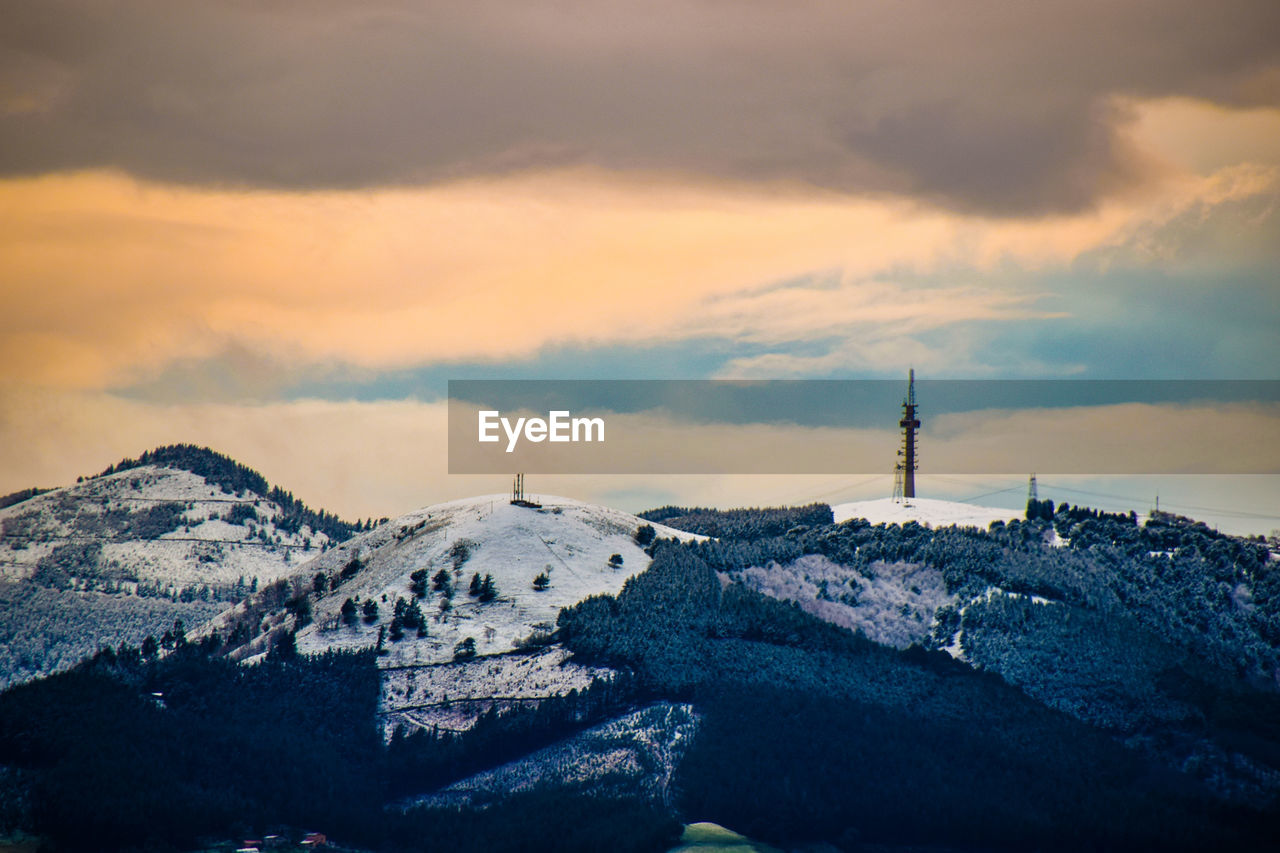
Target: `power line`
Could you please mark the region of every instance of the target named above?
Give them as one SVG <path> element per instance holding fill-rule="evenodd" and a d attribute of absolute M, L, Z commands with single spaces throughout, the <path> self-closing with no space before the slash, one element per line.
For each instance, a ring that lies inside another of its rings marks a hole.
<path fill-rule="evenodd" d="M 852 491 L 880 480 L 886 479 L 889 475 L 882 474 L 878 474 L 865 479 L 856 483 L 841 486 L 835 489 L 813 496 L 815 500 L 821 498 Z"/>
<path fill-rule="evenodd" d="M 1219 515 L 1230 517 L 1280 521 L 1280 516 L 1226 508 L 1179 504 L 1166 504 L 1175 509 L 1188 510 L 1213 513 Z M 1054 484 L 1043 484 L 1050 488 L 1059 491 L 1106 498 L 1139 504 L 1147 502 L 1148 498 L 1121 495 L 1093 491 L 1062 486 Z"/>
<path fill-rule="evenodd" d="M 966 503 L 972 501 L 1008 492 L 1021 490 L 1023 487 L 1020 483 L 1019 485 L 993 491 L 962 499 L 960 502 Z"/>
<path fill-rule="evenodd" d="M 962 485 L 971 488 L 975 486 L 990 490 L 994 493 L 998 491 L 1004 491 L 1005 487 L 993 483 L 985 482 L 976 482 L 972 479 L 936 474 L 928 474 L 929 480 L 938 480 L 958 485 Z M 1022 488 L 1025 484 L 1023 481 L 1019 480 L 1009 488 Z"/>

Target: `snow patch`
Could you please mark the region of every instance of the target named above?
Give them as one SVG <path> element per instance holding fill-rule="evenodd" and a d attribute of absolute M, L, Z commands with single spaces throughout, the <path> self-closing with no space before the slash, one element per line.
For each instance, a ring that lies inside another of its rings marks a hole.
<path fill-rule="evenodd" d="M 839 523 L 853 519 L 865 519 L 873 524 L 904 524 L 910 521 L 933 527 L 958 526 L 968 526 L 986 529 L 995 521 L 1005 522 L 1026 517 L 1024 511 L 974 505 L 944 500 L 923 498 L 899 499 L 886 498 L 840 504 L 832 507 L 835 522 Z"/>
<path fill-rule="evenodd" d="M 486 711 L 531 703 L 585 689 L 597 678 L 611 678 L 614 672 L 608 668 L 583 666 L 569 661 L 570 653 L 562 647 L 554 646 L 537 653 L 482 657 L 454 663 L 391 668 L 383 667 L 381 711 L 386 737 L 399 725 L 405 732 L 416 729 L 467 730 Z"/>
<path fill-rule="evenodd" d="M 938 608 L 955 602 L 955 597 L 947 593 L 942 572 L 921 564 L 877 561 L 869 566 L 865 575 L 852 567 L 835 563 L 822 555 L 805 555 L 786 565 L 770 562 L 766 567 L 753 567 L 729 573 L 729 577 L 760 593 L 783 600 L 796 602 L 805 611 L 826 621 L 854 631 L 860 630 L 873 641 L 900 648 L 923 641 L 930 635 Z"/>
<path fill-rule="evenodd" d="M 401 807 L 455 807 L 482 803 L 489 798 L 551 787 L 573 789 L 589 788 L 594 796 L 605 796 L 611 793 L 634 796 L 636 791 L 653 802 L 672 804 L 671 779 L 696 730 L 698 719 L 692 705 L 660 702 L 602 724 L 518 760 L 456 782 L 437 793 L 402 802 Z"/>

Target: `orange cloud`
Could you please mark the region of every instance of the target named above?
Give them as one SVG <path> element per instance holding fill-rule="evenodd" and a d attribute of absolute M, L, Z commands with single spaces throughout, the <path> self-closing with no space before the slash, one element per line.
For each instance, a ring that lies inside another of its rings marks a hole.
<path fill-rule="evenodd" d="M 1276 169 L 1256 167 L 1248 180 L 1187 176 L 1153 201 L 1115 203 L 1095 213 L 1030 221 L 977 219 L 888 199 L 853 198 L 794 187 L 749 191 L 720 184 L 684 185 L 658 175 L 648 182 L 594 171 L 563 171 L 371 192 L 254 192 L 170 187 L 98 172 L 0 182 L 0 365 L 0 384 L 100 388 L 130 384 L 153 375 L 174 360 L 208 357 L 233 347 L 262 353 L 285 365 L 334 364 L 385 369 L 440 361 L 520 358 L 546 345 L 660 341 L 716 334 L 769 343 L 878 327 L 881 338 L 966 320 L 1039 316 L 1034 293 L 998 291 L 977 279 L 985 271 L 1008 265 L 1030 270 L 1062 266 L 1095 247 L 1122 243 L 1135 229 L 1194 205 L 1276 190 Z M 895 283 L 888 271 L 925 275 L 954 270 L 964 277 L 944 287 L 913 289 Z M 836 287 L 763 287 L 837 269 Z"/>

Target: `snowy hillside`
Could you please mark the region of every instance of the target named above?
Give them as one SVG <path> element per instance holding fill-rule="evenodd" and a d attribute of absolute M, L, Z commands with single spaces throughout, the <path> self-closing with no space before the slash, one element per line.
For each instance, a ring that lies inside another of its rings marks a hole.
<path fill-rule="evenodd" d="M 899 648 L 922 642 L 932 634 L 937 609 L 955 604 L 955 597 L 948 594 L 942 574 L 936 569 L 915 563 L 878 561 L 862 569 L 838 564 L 821 555 L 811 553 L 784 565 L 774 563 L 731 572 L 727 577 L 763 594 L 786 601 L 794 601 L 805 611 L 823 620 L 854 631 L 860 630 L 873 641 Z"/>
<path fill-rule="evenodd" d="M 821 555 L 810 554 L 788 563 L 754 566 L 728 573 L 728 577 L 768 596 L 796 603 L 808 613 L 851 630 L 859 630 L 874 641 L 899 648 L 926 641 L 932 635 L 939 608 L 958 605 L 955 596 L 948 594 L 941 571 L 917 563 L 877 561 L 860 569 L 835 563 Z M 1022 512 L 927 498 L 905 500 L 884 499 L 847 503 L 832 507 L 835 523 L 862 518 L 873 524 L 904 524 L 911 521 L 930 527 L 971 526 L 986 529 L 994 521 L 1007 521 L 1024 516 Z"/>
<path fill-rule="evenodd" d="M 609 721 L 518 760 L 455 782 L 440 791 L 399 804 L 401 808 L 462 806 L 536 789 L 590 790 L 593 796 L 639 796 L 668 806 L 673 801 L 670 782 L 696 730 L 698 718 L 691 704 L 659 702 Z"/>
<path fill-rule="evenodd" d="M 407 732 L 417 729 L 436 729 L 442 731 L 462 731 L 468 729 L 479 715 L 492 710 L 503 711 L 590 687 L 595 679 L 611 679 L 614 673 L 606 668 L 585 666 L 571 662 L 569 652 L 557 644 L 537 652 L 494 655 L 431 665 L 391 666 L 382 668 L 382 702 L 381 719 L 384 736 L 390 737 L 396 726 Z"/>
<path fill-rule="evenodd" d="M 45 578 L 80 587 L 136 590 L 137 585 L 156 586 L 162 591 L 207 587 L 215 593 L 234 587 L 242 578 L 246 584 L 275 580 L 312 557 L 329 542 L 324 534 L 305 528 L 294 534 L 278 530 L 274 522 L 281 508 L 263 496 L 248 491 L 237 495 L 208 484 L 204 478 L 185 470 L 149 465 L 95 478 L 48 492 L 0 510 L 0 576 L 10 579 Z"/>
<path fill-rule="evenodd" d="M 180 619 L 188 632 L 251 592 L 291 573 L 330 544 L 327 535 L 297 522 L 297 506 L 292 519 L 282 520 L 282 506 L 255 490 L 231 491 L 181 467 L 141 464 L 26 498 L 0 510 L 0 686 L 69 666 L 103 646 L 127 642 L 137 647 L 148 634 L 158 639 Z M 205 449 L 183 450 L 194 462 L 217 463 L 238 471 L 240 466 Z"/>
<path fill-rule="evenodd" d="M 559 497 L 533 496 L 540 507 L 511 505 L 506 495 L 492 495 L 431 506 L 399 517 L 326 552 L 297 570 L 285 591 L 270 590 L 223 613 L 205 628 L 232 642 L 239 660 L 263 654 L 285 633 L 297 627 L 296 646 L 303 653 L 381 646 L 380 665 L 384 673 L 383 713 L 388 727 L 398 723 L 414 727 L 467 728 L 478 714 L 498 704 L 534 700 L 582 688 L 609 672 L 571 664 L 558 646 L 544 650 L 560 609 L 593 595 L 618 593 L 627 579 L 648 567 L 649 558 L 634 536 L 647 521 L 623 512 Z M 660 525 L 652 525 L 658 537 L 698 538 Z M 489 594 L 472 594 L 472 582 L 488 579 Z"/>
<path fill-rule="evenodd" d="M 948 526 L 973 526 L 985 529 L 994 521 L 1006 521 L 1024 518 L 1024 511 L 981 506 L 944 500 L 924 498 L 898 499 L 885 498 L 847 503 L 832 506 L 835 523 L 858 518 L 865 519 L 874 524 L 903 524 L 911 520 L 934 528 Z"/>
<path fill-rule="evenodd" d="M 649 558 L 632 537 L 644 521 L 627 513 L 563 498 L 534 497 L 543 506 L 538 509 L 511 505 L 503 494 L 439 504 L 401 517 L 318 557 L 303 573 L 308 581 L 316 573 L 339 576 L 354 556 L 361 566 L 334 591 L 313 604 L 313 622 L 297 634 L 300 651 L 373 646 L 381 628 L 388 628 L 396 598 L 412 600 L 411 575 L 421 569 L 426 571 L 427 595 L 418 602 L 428 622 L 425 639 L 409 631 L 401 642 L 385 642 L 388 665 L 453 661 L 457 644 L 473 638 L 478 656 L 515 650 L 518 641 L 553 629 L 558 610 L 594 594 L 618 593 L 626 579 L 647 567 Z M 487 603 L 468 593 L 471 579 L 476 574 L 492 577 L 497 596 Z M 352 625 L 343 620 L 341 609 L 348 597 L 362 607 L 362 614 Z M 449 590 L 433 590 L 431 582 L 442 568 L 449 574 Z M 659 537 L 694 538 L 689 534 L 655 525 Z M 363 614 L 363 602 L 375 602 L 379 616 L 371 622 Z M 550 582 L 546 590 L 534 590 L 534 579 L 544 572 Z M 615 553 L 623 559 L 616 568 L 609 563 Z"/>

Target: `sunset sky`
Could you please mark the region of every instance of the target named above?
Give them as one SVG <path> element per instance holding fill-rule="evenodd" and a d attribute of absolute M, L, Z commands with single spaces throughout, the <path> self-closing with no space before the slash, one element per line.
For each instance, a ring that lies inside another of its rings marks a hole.
<path fill-rule="evenodd" d="M 448 378 L 891 378 L 914 369 L 929 378 L 1280 379 L 1280 4 L 1273 1 L 761 2 L 754 0 L 363 2 L 189 2 L 0 0 L 0 454 L 0 491 L 65 484 L 163 442 L 198 442 L 230 454 L 310 502 L 349 517 L 395 515 L 437 500 L 508 488 L 505 478 L 446 475 L 444 397 Z M 879 478 L 558 477 L 529 486 L 636 510 L 664 502 L 732 504 L 888 496 L 893 459 Z M 1162 503 L 1243 533 L 1280 528 L 1280 476 L 1060 479 L 1059 500 L 1116 507 L 1161 493 Z M 1004 501 L 1021 499 L 1010 478 L 934 479 L 922 468 L 921 493 L 964 499 L 1005 488 Z M 1260 413 L 1259 448 L 1280 445 L 1275 409 Z"/>

